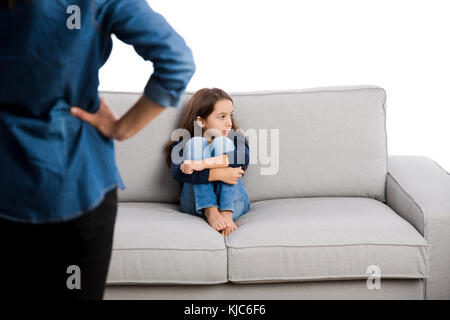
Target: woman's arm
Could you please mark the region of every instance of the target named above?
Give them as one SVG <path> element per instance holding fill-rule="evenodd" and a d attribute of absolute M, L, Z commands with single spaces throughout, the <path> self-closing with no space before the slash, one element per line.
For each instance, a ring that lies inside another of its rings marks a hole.
<path fill-rule="evenodd" d="M 152 62 L 154 70 L 146 85 L 142 96 L 122 118 L 118 119 L 117 115 L 107 106 L 106 102 L 102 99 L 98 110 L 94 115 L 80 108 L 71 108 L 72 114 L 88 122 L 100 131 L 104 136 L 122 141 L 130 138 L 142 129 L 167 107 L 178 107 L 179 103 L 188 83 L 196 70 L 192 52 L 183 39 L 169 24 L 163 16 L 152 10 L 146 1 L 140 0 L 111 0 L 104 2 L 99 10 L 98 15 L 101 22 L 101 30 L 105 35 L 114 34 L 122 41 L 133 46 L 136 52 L 144 59 Z"/>
<path fill-rule="evenodd" d="M 122 141 L 131 137 L 141 130 L 167 107 L 178 107 L 186 87 L 196 70 L 192 52 L 183 39 L 171 26 L 162 15 L 156 12 L 148 5 L 147 1 L 137 0 L 122 1 L 118 0 L 111 0 L 104 3 L 98 12 L 101 18 L 101 30 L 106 34 L 114 34 L 122 41 L 133 46 L 136 52 L 145 60 L 152 61 L 154 70 L 144 89 L 143 95 L 134 105 L 120 120 L 106 107 L 101 108 L 99 114 L 92 115 L 78 111 L 76 115 L 85 118 L 106 136 Z"/>
<path fill-rule="evenodd" d="M 178 34 L 162 15 L 152 9 L 147 1 L 139 0 L 111 0 L 104 2 L 102 9 L 104 16 L 102 27 L 107 34 L 114 34 L 122 41 L 133 46 L 136 52 L 145 60 L 152 62 L 154 70 L 145 87 L 144 94 L 150 101 L 165 107 L 171 106 L 176 107 L 179 103 L 187 85 L 195 72 L 196 68 L 192 51 L 186 43 L 182 36 Z"/>
<path fill-rule="evenodd" d="M 112 137 L 118 141 L 122 141 L 130 138 L 142 129 L 150 122 L 166 109 L 164 106 L 161 106 L 147 99 L 145 95 L 142 95 L 139 100 L 135 103 L 133 107 L 128 110 L 115 124 L 114 132 Z"/>
<path fill-rule="evenodd" d="M 147 125 L 151 121 L 159 115 L 166 108 L 150 101 L 143 94 L 140 99 L 128 110 L 126 114 L 119 119 L 115 112 L 108 106 L 106 100 L 103 98 L 100 99 L 100 105 L 98 109 L 95 113 L 91 113 L 79 107 L 75 106 L 71 107 L 70 111 L 72 115 L 86 121 L 99 131 L 103 136 L 121 141 L 125 140 L 130 138 Z"/>

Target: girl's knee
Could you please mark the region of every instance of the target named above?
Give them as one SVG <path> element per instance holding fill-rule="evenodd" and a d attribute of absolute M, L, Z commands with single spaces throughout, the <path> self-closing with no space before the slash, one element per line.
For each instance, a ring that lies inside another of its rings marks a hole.
<path fill-rule="evenodd" d="M 225 136 L 219 136 L 214 139 L 211 143 L 211 150 L 212 156 L 216 156 L 225 153 L 235 150 L 235 147 L 233 141 L 229 138 Z"/>
<path fill-rule="evenodd" d="M 203 137 L 195 136 L 188 140 L 186 144 L 185 145 L 185 157 L 183 158 L 190 160 L 202 160 L 203 158 L 203 152 L 204 148 L 208 145 L 208 141 Z"/>
<path fill-rule="evenodd" d="M 191 147 L 195 145 L 200 145 L 202 146 L 209 143 L 208 142 L 204 137 L 197 136 L 195 136 L 191 138 L 186 142 L 186 146 L 190 146 Z"/>

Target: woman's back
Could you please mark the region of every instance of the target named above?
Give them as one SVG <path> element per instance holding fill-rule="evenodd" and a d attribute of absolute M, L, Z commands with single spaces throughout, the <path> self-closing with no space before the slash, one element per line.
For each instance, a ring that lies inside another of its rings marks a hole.
<path fill-rule="evenodd" d="M 125 188 L 115 163 L 114 140 L 122 141 L 130 138 L 143 128 L 168 106 L 176 107 L 195 69 L 192 53 L 181 36 L 176 33 L 162 16 L 152 10 L 145 0 L 0 0 L 0 238 L 2 257 L 0 273 L 9 275 L 2 283 L 2 290 L 14 299 L 102 299 L 111 255 L 118 200 L 117 188 Z M 112 49 L 111 34 L 134 47 L 137 53 L 146 60 L 152 61 L 154 70 L 139 100 L 120 118 L 98 96 L 98 70 L 107 59 Z M 28 271 L 33 270 L 38 277 L 25 277 Z"/>
<path fill-rule="evenodd" d="M 48 116 L 56 104 L 61 110 L 77 103 L 92 111 L 98 106 L 97 88 L 98 84 L 98 69 L 106 60 L 110 51 L 111 43 L 110 37 L 104 37 L 96 28 L 94 21 L 94 15 L 101 21 L 105 12 L 100 10 L 95 13 L 90 0 L 77 1 L 79 10 L 70 7 L 73 1 L 67 0 L 43 0 L 37 1 L 19 0 L 9 9 L 4 4 L 0 12 L 0 38 L 2 45 L 0 49 L 0 64 L 3 75 L 0 79 L 0 102 L 4 105 L 10 105 L 8 112 L 17 112 L 24 116 Z M 80 29 L 69 29 L 74 18 L 80 22 Z"/>
<path fill-rule="evenodd" d="M 195 69 L 191 51 L 161 15 L 151 10 L 145 0 L 78 0 L 17 0 L 10 9 L 3 0 L 0 4 L 0 141 L 0 216 L 17 221 L 40 223 L 64 221 L 77 217 L 100 203 L 104 194 L 115 187 L 125 188 L 116 165 L 114 155 L 114 141 L 104 136 L 91 125 L 71 115 L 69 111 L 71 106 L 77 105 L 94 114 L 99 107 L 98 84 L 98 70 L 106 61 L 112 49 L 111 34 L 116 34 L 119 39 L 134 46 L 136 51 L 145 59 L 153 61 L 154 71 L 143 93 L 151 100 L 163 106 L 177 106 L 183 92 Z"/>

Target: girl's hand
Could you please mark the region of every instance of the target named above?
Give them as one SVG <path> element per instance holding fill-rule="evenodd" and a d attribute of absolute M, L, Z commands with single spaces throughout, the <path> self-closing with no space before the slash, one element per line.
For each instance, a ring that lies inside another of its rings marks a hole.
<path fill-rule="evenodd" d="M 86 111 L 79 107 L 73 106 L 70 110 L 72 115 L 81 119 L 92 125 L 94 127 L 104 136 L 108 138 L 116 138 L 117 132 L 117 126 L 119 118 L 114 112 L 107 104 L 105 98 L 100 98 L 100 107 L 96 113 L 90 113 Z"/>
<path fill-rule="evenodd" d="M 241 167 L 233 168 L 235 167 L 229 167 L 227 168 L 223 168 L 213 169 L 218 171 L 219 175 L 219 180 L 220 180 L 228 184 L 237 184 L 238 179 L 241 178 L 244 171 Z"/>
<path fill-rule="evenodd" d="M 203 171 L 201 170 L 205 169 L 205 165 L 203 161 L 201 160 L 184 160 L 180 167 L 182 172 L 186 174 L 192 174 L 194 170 L 195 171 Z"/>

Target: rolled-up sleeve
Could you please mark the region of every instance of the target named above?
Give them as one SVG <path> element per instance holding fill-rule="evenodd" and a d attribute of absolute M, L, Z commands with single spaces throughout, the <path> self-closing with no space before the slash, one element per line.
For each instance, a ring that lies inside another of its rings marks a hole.
<path fill-rule="evenodd" d="M 144 90 L 145 96 L 151 101 L 165 107 L 178 107 L 181 98 L 190 80 L 195 72 L 196 68 L 192 52 L 182 37 L 173 29 L 162 15 L 151 9 L 146 0 L 111 0 L 107 2 L 108 8 L 105 24 L 108 32 L 114 34 L 122 41 L 133 46 L 136 52 L 144 59 L 152 62 L 154 70 L 147 83 Z"/>

